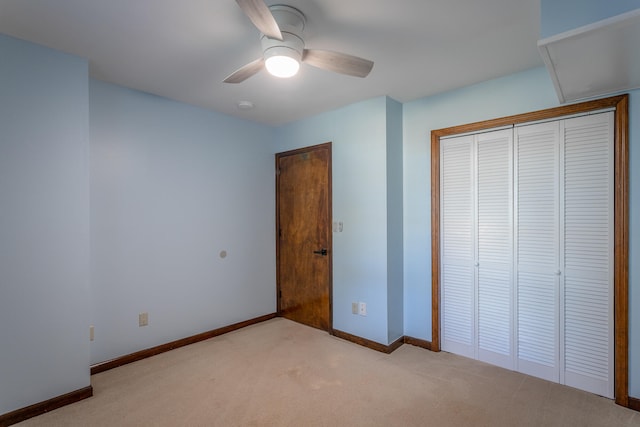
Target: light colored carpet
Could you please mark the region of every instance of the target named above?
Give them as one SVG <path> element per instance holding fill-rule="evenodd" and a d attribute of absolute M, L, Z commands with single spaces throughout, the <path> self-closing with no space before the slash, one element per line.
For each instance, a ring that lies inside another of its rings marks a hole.
<path fill-rule="evenodd" d="M 443 352 L 435 353 L 406 344 L 389 356 L 331 336 L 326 333 L 278 317 L 266 322 L 93 376 L 94 397 L 23 422 L 20 426 L 384 426 L 640 426 L 640 413 L 615 405 L 612 401 L 581 391 Z"/>

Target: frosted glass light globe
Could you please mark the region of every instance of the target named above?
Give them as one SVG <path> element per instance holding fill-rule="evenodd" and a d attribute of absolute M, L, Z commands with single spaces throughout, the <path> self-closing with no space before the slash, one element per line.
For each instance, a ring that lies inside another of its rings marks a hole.
<path fill-rule="evenodd" d="M 288 78 L 296 75 L 300 67 L 300 63 L 295 59 L 288 56 L 276 55 L 277 56 L 272 56 L 266 59 L 265 65 L 269 73 L 277 77 L 284 78 Z"/>

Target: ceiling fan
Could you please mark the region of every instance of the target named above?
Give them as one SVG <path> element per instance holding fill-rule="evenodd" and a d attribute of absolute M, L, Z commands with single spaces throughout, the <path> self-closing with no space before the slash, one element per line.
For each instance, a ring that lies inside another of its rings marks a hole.
<path fill-rule="evenodd" d="M 286 5 L 275 5 L 268 7 L 263 0 L 235 0 L 240 7 L 262 34 L 261 39 L 263 56 L 245 65 L 228 76 L 223 82 L 228 83 L 239 83 L 258 73 L 265 68 L 272 74 L 278 77 L 290 77 L 296 74 L 301 62 L 329 71 L 357 77 L 366 77 L 372 69 L 374 62 L 351 55 L 326 50 L 306 49 L 303 34 L 304 27 L 306 20 L 304 14 L 297 9 Z"/>

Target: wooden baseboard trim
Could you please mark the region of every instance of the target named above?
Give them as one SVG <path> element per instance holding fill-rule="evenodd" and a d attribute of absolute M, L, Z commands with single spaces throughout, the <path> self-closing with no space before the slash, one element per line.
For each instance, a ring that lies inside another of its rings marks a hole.
<path fill-rule="evenodd" d="M 426 340 L 405 336 L 401 337 L 389 345 L 385 345 L 357 336 L 335 329 L 330 333 L 337 337 L 383 353 L 389 354 L 391 353 L 404 344 L 408 344 L 423 348 L 431 351 L 431 342 Z"/>
<path fill-rule="evenodd" d="M 362 337 L 356 336 L 333 328 L 332 335 L 337 337 L 354 343 L 371 349 L 377 351 L 384 353 L 389 354 L 393 352 L 403 344 L 403 336 L 389 345 L 385 345 Z"/>
<path fill-rule="evenodd" d="M 633 410 L 638 411 L 640 411 L 640 400 L 639 398 L 629 397 L 628 400 L 628 407 Z"/>
<path fill-rule="evenodd" d="M 393 352 L 403 345 L 404 343 L 404 337 L 402 336 L 389 345 L 387 347 L 389 351 L 388 352 L 389 354 Z"/>
<path fill-rule="evenodd" d="M 9 426 L 26 420 L 45 413 L 90 397 L 93 395 L 93 390 L 92 385 L 39 403 L 38 403 L 1 415 L 0 416 L 0 427 Z"/>
<path fill-rule="evenodd" d="M 426 340 L 415 338 L 408 336 L 404 336 L 404 343 L 407 344 L 413 345 L 419 347 L 429 350 L 431 350 L 431 342 Z"/>
<path fill-rule="evenodd" d="M 116 358 L 111 360 L 99 363 L 91 366 L 91 375 L 97 374 L 114 368 L 150 357 L 181 347 L 199 342 L 243 328 L 249 326 L 269 320 L 277 317 L 277 313 L 273 313 L 230 325 L 164 344 Z"/>

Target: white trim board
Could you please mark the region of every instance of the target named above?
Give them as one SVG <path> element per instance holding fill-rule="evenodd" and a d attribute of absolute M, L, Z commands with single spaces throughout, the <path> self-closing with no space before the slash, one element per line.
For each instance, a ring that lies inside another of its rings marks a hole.
<path fill-rule="evenodd" d="M 640 88 L 640 50 L 637 45 L 640 40 L 640 8 L 607 19 L 556 35 L 538 41 L 538 48 L 548 70 L 561 103 Z"/>

